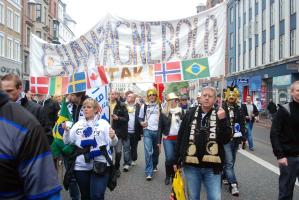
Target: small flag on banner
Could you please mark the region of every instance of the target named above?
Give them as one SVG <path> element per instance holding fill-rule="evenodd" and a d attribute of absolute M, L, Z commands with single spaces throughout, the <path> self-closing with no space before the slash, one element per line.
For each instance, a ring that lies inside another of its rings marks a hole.
<path fill-rule="evenodd" d="M 186 60 L 182 61 L 183 76 L 184 80 L 189 80 L 194 79 L 205 78 L 210 77 L 210 73 L 209 69 L 208 58 L 200 58 L 202 59 L 198 59 Z"/>
<path fill-rule="evenodd" d="M 88 68 L 88 70 L 87 77 L 88 75 L 87 82 L 87 87 L 88 89 L 93 88 L 97 88 L 104 85 L 108 84 L 108 81 L 105 73 L 104 68 L 103 66 L 100 66 L 96 68 L 95 67 L 91 68 Z"/>
<path fill-rule="evenodd" d="M 180 81 L 182 80 L 181 69 L 181 64 L 178 60 L 178 62 L 172 62 L 155 64 L 155 83 L 162 83 L 169 82 Z"/>
<path fill-rule="evenodd" d="M 81 72 L 73 74 L 70 77 L 68 87 L 68 93 L 72 93 L 81 92 L 86 90 L 86 79 L 85 72 Z"/>
<path fill-rule="evenodd" d="M 48 94 L 49 82 L 49 78 L 47 77 L 30 77 L 30 91 L 34 94 Z"/>
<path fill-rule="evenodd" d="M 50 89 L 49 94 L 52 95 L 56 96 L 57 95 L 62 95 L 66 94 L 67 90 L 68 82 L 68 77 L 62 77 L 59 76 L 55 77 L 51 77 L 50 80 Z"/>

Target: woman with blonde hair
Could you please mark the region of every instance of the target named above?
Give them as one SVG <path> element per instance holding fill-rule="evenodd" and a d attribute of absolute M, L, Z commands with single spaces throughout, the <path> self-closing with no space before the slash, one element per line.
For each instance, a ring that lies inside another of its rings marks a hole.
<path fill-rule="evenodd" d="M 164 109 L 159 119 L 158 142 L 160 145 L 163 138 L 163 143 L 166 161 L 165 162 L 165 166 L 166 174 L 165 183 L 167 186 L 170 182 L 174 174 L 173 170 L 174 158 L 175 148 L 177 136 L 181 122 L 183 117 L 183 113 L 182 109 L 179 105 L 179 98 L 175 93 L 171 93 L 167 95 L 167 101 Z"/>
<path fill-rule="evenodd" d="M 111 146 L 116 146 L 118 139 L 110 125 L 107 121 L 99 118 L 98 114 L 99 106 L 97 101 L 91 98 L 87 98 L 83 103 L 83 107 L 84 117 L 74 124 L 70 131 L 67 127 L 63 136 L 64 144 L 74 144 L 83 151 L 82 154 L 78 155 L 75 161 L 74 172 L 81 194 L 81 199 L 91 199 L 104 200 L 104 196 L 108 181 L 109 175 L 109 160 L 112 160 L 112 155 L 110 149 Z"/>

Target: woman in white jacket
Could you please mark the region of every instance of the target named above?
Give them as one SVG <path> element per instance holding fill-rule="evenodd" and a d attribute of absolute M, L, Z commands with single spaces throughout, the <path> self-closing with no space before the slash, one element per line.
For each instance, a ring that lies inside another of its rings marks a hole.
<path fill-rule="evenodd" d="M 104 196 L 108 181 L 109 175 L 109 164 L 106 159 L 103 152 L 107 151 L 110 158 L 112 161 L 112 154 L 109 147 L 117 145 L 118 138 L 108 122 L 100 118 L 97 114 L 99 109 L 98 102 L 92 98 L 88 98 L 83 103 L 84 118 L 75 123 L 72 128 L 64 132 L 63 139 L 65 144 L 75 144 L 79 148 L 87 150 L 84 154 L 77 156 L 74 168 L 75 175 L 81 194 L 81 199 L 104 200 Z"/>

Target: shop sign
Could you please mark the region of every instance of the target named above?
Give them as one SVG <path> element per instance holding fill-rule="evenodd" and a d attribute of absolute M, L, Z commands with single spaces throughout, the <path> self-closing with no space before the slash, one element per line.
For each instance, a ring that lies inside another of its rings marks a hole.
<path fill-rule="evenodd" d="M 15 74 L 19 76 L 20 78 L 21 74 L 19 68 L 15 67 L 12 67 L 0 66 L 0 76 L 3 76 L 7 74 Z"/>
<path fill-rule="evenodd" d="M 238 83 L 248 83 L 249 81 L 249 79 L 241 78 L 243 79 L 238 79 Z"/>
<path fill-rule="evenodd" d="M 287 86 L 291 84 L 291 75 L 283 75 L 285 76 L 281 76 L 273 77 L 273 86 Z"/>

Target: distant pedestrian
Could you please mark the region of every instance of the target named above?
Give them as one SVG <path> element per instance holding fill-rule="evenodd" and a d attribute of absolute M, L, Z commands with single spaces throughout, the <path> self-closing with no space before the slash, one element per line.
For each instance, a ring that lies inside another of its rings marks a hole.
<path fill-rule="evenodd" d="M 295 81 L 291 86 L 291 90 L 292 102 L 283 105 L 279 105 L 279 108 L 273 119 L 270 135 L 271 142 L 273 149 L 274 154 L 277 158 L 278 164 L 280 169 L 279 184 L 279 200 L 289 200 L 293 198 L 293 192 L 296 179 L 299 180 L 299 120 L 299 81 Z"/>
<path fill-rule="evenodd" d="M 43 128 L 34 116 L 20 105 L 14 102 L 10 101 L 8 96 L 1 89 L 1 80 L 0 82 L 0 127 L 1 131 L 0 144 L 0 199 L 26 199 L 59 200 L 61 187 L 58 179 L 49 145 Z"/>
<path fill-rule="evenodd" d="M 182 95 L 180 98 L 180 106 L 182 109 L 184 114 L 185 113 L 190 109 L 190 104 L 189 99 L 187 95 Z"/>
<path fill-rule="evenodd" d="M 252 151 L 254 151 L 253 135 L 252 131 L 254 122 L 256 121 L 256 117 L 258 117 L 259 113 L 259 112 L 255 104 L 252 103 L 252 100 L 250 95 L 247 95 L 246 99 L 246 103 L 244 104 L 242 104 L 242 111 L 245 116 L 247 133 L 247 137 L 249 148 Z"/>
<path fill-rule="evenodd" d="M 269 99 L 269 103 L 267 107 L 268 112 L 269 111 L 271 121 L 273 119 L 273 115 L 277 112 L 277 107 L 275 103 L 274 103 L 272 99 Z"/>
<path fill-rule="evenodd" d="M 225 112 L 223 108 L 215 108 L 214 105 L 216 101 L 216 89 L 212 87 L 207 87 L 202 90 L 201 105 L 190 109 L 190 110 L 184 117 L 180 127 L 177 139 L 177 144 L 175 150 L 175 163 L 174 167 L 175 171 L 178 167 L 182 166 L 184 171 L 187 188 L 188 190 L 189 200 L 199 200 L 200 196 L 201 186 L 204 185 L 206 190 L 208 200 L 217 200 L 221 199 L 221 174 L 223 169 L 224 157 L 224 149 L 223 145 L 229 142 L 232 132 Z"/>

